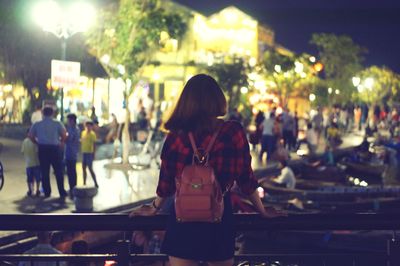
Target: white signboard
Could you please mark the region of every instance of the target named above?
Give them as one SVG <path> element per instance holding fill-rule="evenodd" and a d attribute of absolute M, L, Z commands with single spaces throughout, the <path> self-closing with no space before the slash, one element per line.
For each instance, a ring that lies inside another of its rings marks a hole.
<path fill-rule="evenodd" d="M 77 86 L 79 84 L 80 72 L 80 64 L 79 62 L 52 60 L 51 63 L 51 83 L 53 87 L 63 87 L 61 88 Z"/>

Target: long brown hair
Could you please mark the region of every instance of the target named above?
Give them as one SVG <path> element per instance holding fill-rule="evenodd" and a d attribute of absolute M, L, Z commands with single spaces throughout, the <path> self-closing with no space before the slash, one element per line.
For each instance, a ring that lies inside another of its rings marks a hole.
<path fill-rule="evenodd" d="M 198 74 L 189 79 L 184 87 L 179 99 L 172 114 L 163 127 L 172 132 L 177 132 L 182 131 L 187 132 L 192 131 L 197 132 L 206 131 L 210 131 L 215 128 L 217 121 L 217 117 L 224 116 L 226 112 L 227 103 L 224 94 L 214 78 L 205 74 Z"/>

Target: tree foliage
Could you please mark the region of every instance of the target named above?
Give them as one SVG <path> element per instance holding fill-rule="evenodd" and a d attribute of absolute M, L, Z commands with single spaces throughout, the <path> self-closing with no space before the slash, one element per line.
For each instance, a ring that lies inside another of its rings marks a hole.
<path fill-rule="evenodd" d="M 339 36 L 332 34 L 321 33 L 319 34 L 313 34 L 310 43 L 317 47 L 320 59 L 324 65 L 324 70 L 327 86 L 340 90 L 340 96 L 341 100 L 349 101 L 355 89 L 351 82 L 351 78 L 359 71 L 362 69 L 362 63 L 364 59 L 364 54 L 368 51 L 354 42 L 349 36 L 343 35 Z"/>
<path fill-rule="evenodd" d="M 372 66 L 356 74 L 361 81 L 358 87 L 358 91 L 354 96 L 364 102 L 381 104 L 386 103 L 400 102 L 400 75 L 385 67 Z M 366 83 L 369 78 L 371 84 L 368 86 Z"/>
<path fill-rule="evenodd" d="M 307 56 L 303 54 L 290 56 L 281 54 L 274 50 L 270 50 L 265 52 L 262 62 L 266 79 L 271 81 L 275 84 L 275 88 L 281 98 L 281 102 L 284 107 L 287 104 L 289 97 L 293 95 L 305 97 L 312 91 L 315 80 L 314 70 L 312 69 L 312 65 Z"/>
<path fill-rule="evenodd" d="M 238 107 L 241 101 L 241 95 L 240 88 L 249 86 L 247 73 L 249 72 L 249 67 L 243 58 L 234 57 L 227 60 L 227 62 L 219 63 L 215 64 L 208 68 L 208 72 L 213 76 L 214 76 L 225 93 L 227 97 L 228 103 L 228 110 L 230 111 Z"/>
<path fill-rule="evenodd" d="M 0 59 L 2 71 L 2 81 L 8 83 L 16 83 L 21 82 L 23 86 L 27 89 L 29 95 L 32 100 L 37 100 L 47 97 L 46 83 L 50 75 L 50 62 L 53 57 L 56 50 L 54 46 L 54 42 L 49 42 L 44 45 L 42 41 L 43 33 L 28 27 L 28 23 L 24 24 L 22 18 L 25 10 L 23 5 L 24 1 L 2 1 L 0 7 L 0 32 L 1 36 L 8 36 L 0 39 Z M 32 94 L 37 88 L 41 96 L 37 99 Z"/>
<path fill-rule="evenodd" d="M 130 111 L 127 104 L 130 96 L 133 92 L 136 84 L 141 80 L 144 67 L 150 63 L 156 53 L 165 43 L 165 41 L 171 38 L 179 40 L 183 37 L 187 29 L 187 23 L 185 15 L 172 9 L 169 1 L 155 0 L 119 0 L 105 5 L 98 10 L 98 15 L 103 20 L 95 26 L 87 35 L 87 42 L 90 48 L 91 53 L 97 57 L 100 61 L 110 77 L 121 78 L 126 82 L 124 94 L 126 115 L 125 118 L 125 125 L 130 124 Z M 122 141 L 123 145 L 122 160 L 123 164 L 128 164 L 129 160 L 129 146 L 130 140 L 128 126 L 124 126 Z"/>
<path fill-rule="evenodd" d="M 146 65 L 150 63 L 154 55 L 162 46 L 162 33 L 170 38 L 181 39 L 185 33 L 187 28 L 186 20 L 184 15 L 167 8 L 166 1 L 154 0 L 120 0 L 103 6 L 98 12 L 98 16 L 103 20 L 95 26 L 88 34 L 87 42 L 91 49 L 91 53 L 95 55 L 99 59 L 110 76 L 116 78 L 120 77 L 125 80 L 129 78 L 135 84 L 141 77 L 141 72 Z M 128 96 L 132 93 L 134 86 L 127 91 Z"/>

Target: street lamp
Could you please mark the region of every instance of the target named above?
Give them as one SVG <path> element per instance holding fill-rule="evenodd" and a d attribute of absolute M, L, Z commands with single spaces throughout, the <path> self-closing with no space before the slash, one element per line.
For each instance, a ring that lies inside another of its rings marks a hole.
<path fill-rule="evenodd" d="M 51 0 L 47 0 L 38 3 L 33 10 L 34 21 L 41 27 L 43 31 L 49 32 L 53 34 L 61 40 L 61 60 L 65 62 L 66 58 L 67 39 L 77 33 L 87 31 L 93 23 L 95 19 L 95 10 L 88 2 L 78 2 L 74 1 L 69 7 L 61 6 L 55 1 Z M 61 108 L 60 112 L 61 120 L 63 120 L 64 112 L 64 88 L 60 87 L 61 100 Z"/>

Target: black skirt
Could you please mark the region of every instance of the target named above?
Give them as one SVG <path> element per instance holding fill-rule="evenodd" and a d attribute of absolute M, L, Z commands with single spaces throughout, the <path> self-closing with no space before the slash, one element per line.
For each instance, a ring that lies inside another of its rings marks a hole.
<path fill-rule="evenodd" d="M 168 219 L 164 241 L 162 247 L 161 252 L 170 256 L 191 260 L 204 261 L 223 261 L 233 258 L 235 246 L 235 228 L 229 192 L 224 196 L 224 211 L 222 219 L 220 223 L 191 222 L 185 223 L 180 223 L 176 221 L 175 210 L 172 203 L 171 212 Z"/>

